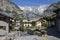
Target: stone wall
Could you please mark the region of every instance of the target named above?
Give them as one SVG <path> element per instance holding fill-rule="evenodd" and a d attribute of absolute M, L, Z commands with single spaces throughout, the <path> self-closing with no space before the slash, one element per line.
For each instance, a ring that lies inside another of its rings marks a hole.
<path fill-rule="evenodd" d="M 3 21 L 0 21 L 0 26 L 3 26 L 7 28 L 5 30 L 0 28 L 0 35 L 4 35 L 4 34 L 9 32 L 9 24 Z"/>

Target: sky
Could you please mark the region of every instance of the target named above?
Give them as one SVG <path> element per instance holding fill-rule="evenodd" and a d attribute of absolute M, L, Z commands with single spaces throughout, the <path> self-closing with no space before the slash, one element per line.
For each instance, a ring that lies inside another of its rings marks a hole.
<path fill-rule="evenodd" d="M 45 5 L 49 5 L 56 2 L 60 1 L 60 0 L 11 0 L 12 3 L 13 1 L 16 5 L 21 6 L 36 6 Z"/>

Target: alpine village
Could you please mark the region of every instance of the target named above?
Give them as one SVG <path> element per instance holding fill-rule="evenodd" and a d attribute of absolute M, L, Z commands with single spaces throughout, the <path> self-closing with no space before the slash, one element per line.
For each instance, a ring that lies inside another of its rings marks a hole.
<path fill-rule="evenodd" d="M 52 5 L 44 6 L 43 10 L 44 8 L 44 12 L 42 9 L 42 12 L 39 12 L 37 8 L 32 8 L 32 10 L 29 9 L 29 7 L 25 7 L 24 11 L 23 9 L 22 11 L 21 7 L 17 6 L 14 2 L 12 2 L 9 0 L 0 0 L 0 40 L 60 40 L 60 1 L 59 1 L 55 3 L 50 4 Z M 41 9 L 42 8 L 38 9 L 41 10 Z M 42 5 L 41 7 L 43 7 Z"/>

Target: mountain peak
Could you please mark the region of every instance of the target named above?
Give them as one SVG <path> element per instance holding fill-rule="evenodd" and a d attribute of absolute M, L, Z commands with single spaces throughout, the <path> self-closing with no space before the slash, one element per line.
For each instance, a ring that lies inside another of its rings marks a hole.
<path fill-rule="evenodd" d="M 44 10 L 46 10 L 48 7 L 48 5 L 42 5 L 38 7 L 28 7 L 30 6 L 22 7 L 20 5 L 20 9 L 24 11 L 23 15 L 24 13 L 24 18 L 25 16 L 28 20 L 28 18 L 31 19 L 36 19 L 42 17 Z"/>

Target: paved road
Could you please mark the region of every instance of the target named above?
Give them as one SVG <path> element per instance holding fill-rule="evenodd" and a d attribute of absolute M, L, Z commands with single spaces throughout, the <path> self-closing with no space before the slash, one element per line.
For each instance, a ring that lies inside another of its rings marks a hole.
<path fill-rule="evenodd" d="M 19 37 L 14 40 L 42 40 L 42 38 L 37 36 L 26 36 L 24 37 Z"/>
<path fill-rule="evenodd" d="M 0 40 L 6 40 L 6 36 L 0 36 Z"/>
<path fill-rule="evenodd" d="M 15 39 L 16 40 L 43 40 L 44 38 L 44 37 L 31 35 L 26 34 L 26 32 L 20 32 L 21 36 Z M 53 28 L 49 29 L 51 28 L 47 29 L 48 35 L 47 40 L 60 40 L 59 36 L 60 34 L 60 33 L 57 32 L 55 28 Z"/>
<path fill-rule="evenodd" d="M 43 40 L 43 37 L 37 36 L 31 35 L 33 36 L 31 36 L 19 37 L 13 40 Z M 47 39 L 45 37 L 45 40 L 56 40 L 60 40 L 60 39 L 52 36 L 48 36 Z"/>
<path fill-rule="evenodd" d="M 26 33 L 28 32 L 20 32 L 20 36 L 22 37 L 23 36 L 30 36 L 30 35 Z"/>
<path fill-rule="evenodd" d="M 60 40 L 60 38 L 57 38 L 53 36 L 49 36 L 48 39 L 49 40 Z"/>

